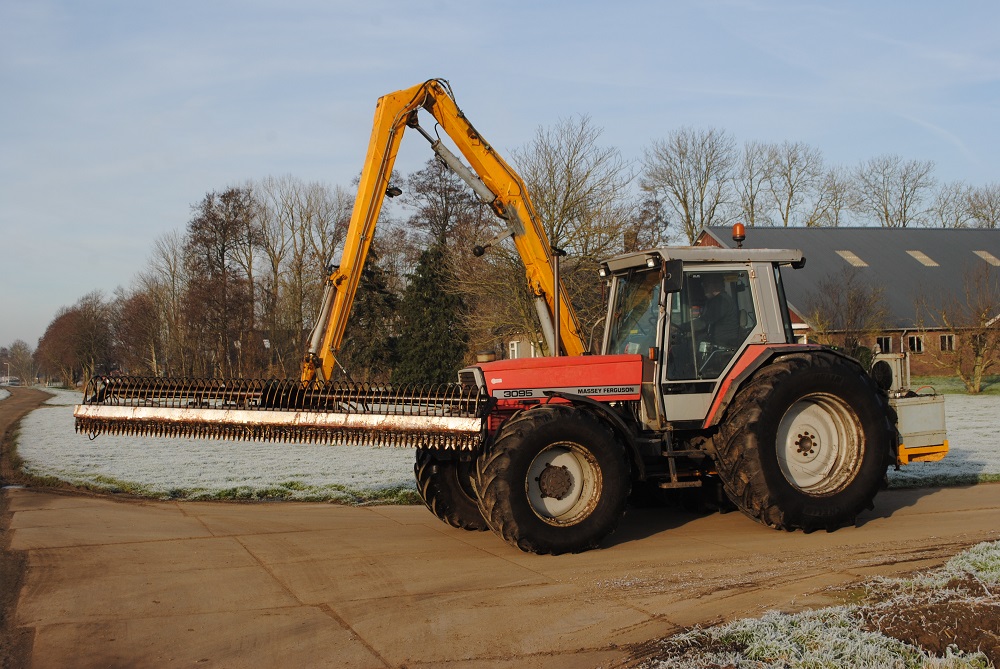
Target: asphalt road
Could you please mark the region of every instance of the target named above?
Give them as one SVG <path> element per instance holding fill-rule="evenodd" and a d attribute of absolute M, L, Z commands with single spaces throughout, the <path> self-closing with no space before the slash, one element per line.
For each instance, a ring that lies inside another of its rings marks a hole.
<path fill-rule="evenodd" d="M 869 576 L 936 566 L 970 544 L 1000 538 L 1000 484 L 968 488 L 884 493 L 859 527 L 809 535 L 768 530 L 737 514 L 698 516 L 653 510 L 632 511 L 605 548 L 583 554 L 552 557 L 519 553 L 491 534 L 450 529 L 421 507 L 346 507 L 324 504 L 273 503 L 256 504 L 137 502 L 27 489 L 6 489 L 11 550 L 26 552 L 27 569 L 16 612 L 16 625 L 33 633 L 33 667 L 318 666 L 345 667 L 605 667 L 628 656 L 628 647 L 697 624 L 834 603 L 835 594 L 823 591 Z"/>

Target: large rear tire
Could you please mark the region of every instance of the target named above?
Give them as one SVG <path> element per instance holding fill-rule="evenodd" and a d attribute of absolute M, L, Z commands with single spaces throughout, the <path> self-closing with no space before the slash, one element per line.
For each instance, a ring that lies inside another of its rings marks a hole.
<path fill-rule="evenodd" d="M 472 531 L 486 531 L 489 526 L 480 511 L 473 486 L 475 463 L 454 458 L 443 458 L 428 449 L 418 449 L 414 469 L 418 492 L 428 509 L 441 520 L 454 527 Z"/>
<path fill-rule="evenodd" d="M 624 449 L 609 426 L 584 409 L 561 405 L 545 405 L 522 412 L 507 422 L 499 431 L 490 449 L 482 454 L 478 463 L 476 480 L 480 509 L 494 531 L 510 544 L 524 551 L 542 554 L 578 552 L 593 548 L 614 531 L 624 514 L 630 486 L 630 473 Z"/>
<path fill-rule="evenodd" d="M 832 530 L 854 523 L 858 513 L 869 508 L 884 479 L 894 441 L 894 420 L 886 397 L 858 364 L 830 352 L 785 355 L 763 369 L 734 398 L 715 438 L 716 463 L 727 495 L 744 514 L 770 527 L 789 530 Z"/>

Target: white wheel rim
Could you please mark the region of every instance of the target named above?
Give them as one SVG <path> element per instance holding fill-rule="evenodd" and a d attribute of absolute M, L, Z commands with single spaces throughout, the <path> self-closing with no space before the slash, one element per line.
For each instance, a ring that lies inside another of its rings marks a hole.
<path fill-rule="evenodd" d="M 802 398 L 790 407 L 779 423 L 776 448 L 779 467 L 786 480 L 801 491 L 815 495 L 829 495 L 842 490 L 855 478 L 864 448 L 863 431 L 853 411 L 843 400 L 829 394 L 813 394 Z"/>
<path fill-rule="evenodd" d="M 591 513 L 598 500 L 601 481 L 600 468 L 590 452 L 572 443 L 565 442 L 550 445 L 533 459 L 529 467 L 525 483 L 528 500 L 533 512 L 545 522 L 555 525 L 570 525 L 580 521 Z"/>

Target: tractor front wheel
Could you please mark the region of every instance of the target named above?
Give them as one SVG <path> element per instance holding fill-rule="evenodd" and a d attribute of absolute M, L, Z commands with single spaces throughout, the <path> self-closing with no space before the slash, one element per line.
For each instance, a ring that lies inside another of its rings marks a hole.
<path fill-rule="evenodd" d="M 457 457 L 443 457 L 428 449 L 418 449 L 414 469 L 418 492 L 428 509 L 441 520 L 454 527 L 474 531 L 483 531 L 490 528 L 480 512 L 472 482 L 475 468 L 474 462 L 462 460 Z"/>
<path fill-rule="evenodd" d="M 616 528 L 624 513 L 630 486 L 630 477 L 624 449 L 610 428 L 586 410 L 564 405 L 545 405 L 522 412 L 507 422 L 499 431 L 491 447 L 481 455 L 477 468 L 476 481 L 480 509 L 492 528 L 506 541 L 524 551 L 542 554 L 557 554 L 583 551 L 595 547 Z"/>
<path fill-rule="evenodd" d="M 780 529 L 831 530 L 854 523 L 858 513 L 872 506 L 872 501 L 884 479 L 894 440 L 894 421 L 887 400 L 859 364 L 830 352 L 788 354 L 763 369 L 735 396 L 714 440 L 718 470 L 728 496 L 745 514 L 766 525 Z"/>

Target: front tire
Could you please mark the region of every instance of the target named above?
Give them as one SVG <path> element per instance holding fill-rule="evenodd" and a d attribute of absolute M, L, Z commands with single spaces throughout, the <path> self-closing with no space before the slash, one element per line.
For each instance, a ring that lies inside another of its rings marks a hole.
<path fill-rule="evenodd" d="M 441 520 L 453 527 L 473 531 L 486 531 L 489 527 L 480 510 L 473 486 L 475 463 L 457 458 L 443 458 L 429 449 L 418 449 L 414 469 L 418 492 L 428 509 Z"/>
<path fill-rule="evenodd" d="M 522 412 L 507 422 L 499 431 L 491 448 L 482 454 L 477 466 L 476 487 L 482 513 L 496 533 L 510 544 L 524 551 L 542 554 L 578 552 L 593 548 L 614 531 L 624 514 L 630 486 L 629 469 L 622 446 L 609 426 L 584 409 L 562 405 L 545 405 Z"/>
<path fill-rule="evenodd" d="M 829 352 L 791 354 L 783 357 L 761 370 L 735 397 L 715 438 L 716 462 L 727 495 L 743 513 L 765 525 L 779 529 L 832 530 L 854 523 L 858 513 L 872 507 L 872 500 L 882 484 L 894 442 L 892 414 L 885 396 L 858 364 Z"/>

